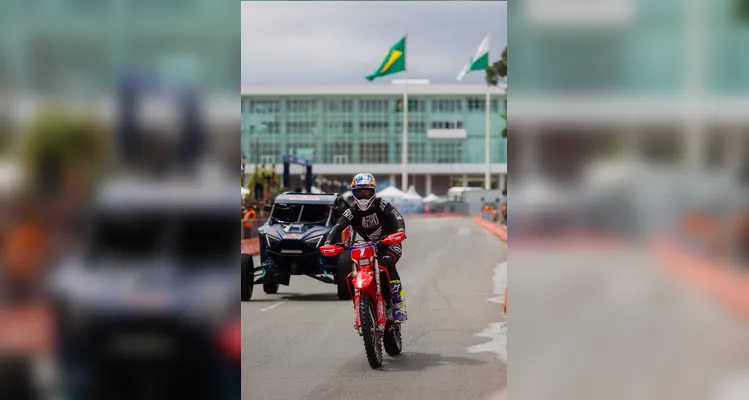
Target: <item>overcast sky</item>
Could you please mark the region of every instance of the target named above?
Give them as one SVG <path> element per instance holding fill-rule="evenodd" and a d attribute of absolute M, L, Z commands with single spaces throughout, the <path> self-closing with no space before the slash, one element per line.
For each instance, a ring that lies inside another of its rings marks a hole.
<path fill-rule="evenodd" d="M 367 83 L 364 77 L 374 72 L 381 62 L 387 50 L 408 31 L 407 53 L 410 78 L 428 79 L 435 83 L 456 83 L 457 75 L 473 54 L 485 35 L 490 34 L 490 61 L 498 60 L 507 43 L 507 7 L 504 1 L 365 1 L 243 2 L 241 10 L 242 30 L 241 63 L 243 84 L 332 84 Z M 474 72 L 463 78 L 465 83 L 483 83 L 483 73 Z M 394 78 L 402 78 L 402 72 L 378 79 L 374 83 L 388 83 Z"/>

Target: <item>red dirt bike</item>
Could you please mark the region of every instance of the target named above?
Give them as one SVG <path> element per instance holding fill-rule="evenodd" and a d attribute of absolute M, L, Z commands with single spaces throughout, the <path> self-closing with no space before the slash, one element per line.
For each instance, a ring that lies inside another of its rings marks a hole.
<path fill-rule="evenodd" d="M 400 354 L 402 350 L 401 325 L 394 323 L 392 296 L 385 296 L 389 300 L 384 300 L 383 293 L 390 293 L 390 278 L 386 269 L 379 267 L 377 253 L 377 243 L 368 241 L 356 241 L 350 249 L 351 258 L 353 262 L 353 271 L 348 276 L 349 288 L 353 288 L 353 293 L 355 316 L 355 328 L 363 339 L 368 362 L 371 367 L 375 369 L 381 367 L 383 360 L 382 347 L 391 357 Z M 322 255 L 331 257 L 340 254 L 344 249 L 340 244 L 320 246 L 320 251 Z M 401 243 L 405 238 L 405 233 L 396 233 L 388 236 L 379 243 L 392 246 Z"/>

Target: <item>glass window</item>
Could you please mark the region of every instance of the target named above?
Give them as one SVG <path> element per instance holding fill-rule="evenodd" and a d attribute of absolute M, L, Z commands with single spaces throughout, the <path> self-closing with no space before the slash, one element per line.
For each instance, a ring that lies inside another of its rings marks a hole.
<path fill-rule="evenodd" d="M 473 98 L 469 98 L 468 101 L 468 111 L 471 112 L 485 111 L 485 100 L 481 99 Z"/>
<path fill-rule="evenodd" d="M 306 99 L 288 99 L 287 102 L 287 108 L 289 112 L 296 113 L 305 113 L 314 112 L 316 109 L 316 100 Z"/>
<path fill-rule="evenodd" d="M 361 163 L 374 163 L 379 164 L 388 162 L 388 143 L 360 143 L 360 153 Z"/>

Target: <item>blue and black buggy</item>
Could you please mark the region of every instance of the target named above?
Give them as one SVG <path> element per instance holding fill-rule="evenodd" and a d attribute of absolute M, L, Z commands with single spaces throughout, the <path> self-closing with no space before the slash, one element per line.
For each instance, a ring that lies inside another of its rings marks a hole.
<path fill-rule="evenodd" d="M 277 196 L 271 208 L 268 221 L 258 229 L 260 252 L 260 265 L 255 268 L 250 257 L 244 254 L 242 262 L 242 301 L 250 301 L 254 285 L 262 285 L 265 293 L 273 294 L 277 293 L 280 285 L 289 286 L 291 275 L 304 275 L 323 282 L 337 285 L 338 298 L 342 300 L 350 300 L 351 296 L 345 277 L 353 270 L 349 252 L 343 252 L 337 257 L 323 257 L 318 250 L 334 225 L 349 205 L 340 195 L 331 194 L 285 193 Z M 341 240 L 348 248 L 353 242 L 355 236 L 350 228 L 343 233 Z"/>

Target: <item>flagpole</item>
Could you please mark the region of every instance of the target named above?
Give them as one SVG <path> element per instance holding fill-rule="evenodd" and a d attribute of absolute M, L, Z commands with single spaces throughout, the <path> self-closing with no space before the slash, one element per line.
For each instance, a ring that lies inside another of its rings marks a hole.
<path fill-rule="evenodd" d="M 407 172 L 408 154 L 408 111 L 409 107 L 408 100 L 408 75 L 407 56 L 408 52 L 407 37 L 407 30 L 404 39 L 404 81 L 403 104 L 403 121 L 402 144 L 402 189 L 405 193 L 408 189 L 408 176 Z"/>
<path fill-rule="evenodd" d="M 490 157 L 490 111 L 491 107 L 490 96 L 490 88 L 488 84 L 486 86 L 485 113 L 485 190 L 491 190 Z M 487 33 L 487 48 L 489 45 L 490 39 Z"/>

